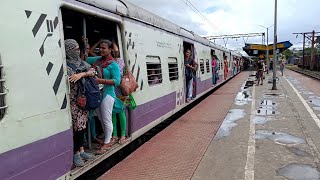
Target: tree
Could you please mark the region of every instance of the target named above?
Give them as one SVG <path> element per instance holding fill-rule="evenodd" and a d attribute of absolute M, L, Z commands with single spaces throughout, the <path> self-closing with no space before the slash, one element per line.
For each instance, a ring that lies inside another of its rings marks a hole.
<path fill-rule="evenodd" d="M 286 49 L 286 50 L 281 53 L 285 56 L 286 59 L 288 59 L 293 56 L 293 52 L 289 49 Z"/>

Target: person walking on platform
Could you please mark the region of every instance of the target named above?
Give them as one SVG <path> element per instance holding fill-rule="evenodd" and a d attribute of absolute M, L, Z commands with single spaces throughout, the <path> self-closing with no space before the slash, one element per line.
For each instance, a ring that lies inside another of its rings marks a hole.
<path fill-rule="evenodd" d="M 188 102 L 192 99 L 193 93 L 193 77 L 194 79 L 193 71 L 195 71 L 195 63 L 193 59 L 192 60 L 191 51 L 189 48 L 185 53 L 185 63 L 184 61 L 185 67 L 186 85 L 186 94 L 187 102 Z"/>
<path fill-rule="evenodd" d="M 261 85 L 263 85 L 263 63 L 260 59 L 257 63 L 257 87 L 259 84 L 261 79 Z"/>
<path fill-rule="evenodd" d="M 284 61 L 281 61 L 280 66 L 281 75 L 283 76 L 283 73 L 285 65 Z"/>
<path fill-rule="evenodd" d="M 269 67 L 269 71 L 273 71 L 273 61 L 270 61 Z"/>

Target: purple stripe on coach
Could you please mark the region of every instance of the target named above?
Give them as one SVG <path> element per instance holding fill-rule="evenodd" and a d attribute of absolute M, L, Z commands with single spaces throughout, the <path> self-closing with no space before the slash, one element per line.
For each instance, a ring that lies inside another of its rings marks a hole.
<path fill-rule="evenodd" d="M 167 113 L 176 108 L 176 92 L 174 92 L 146 103 L 138 106 L 131 113 L 131 125 L 132 133 L 138 130 Z"/>
<path fill-rule="evenodd" d="M 197 95 L 207 90 L 211 87 L 212 87 L 212 78 L 206 79 L 208 80 L 201 81 L 200 78 L 197 78 L 197 87 L 196 91 Z"/>
<path fill-rule="evenodd" d="M 9 179 L 20 180 L 33 179 L 31 180 L 44 179 L 49 180 L 58 178 L 70 171 L 72 166 L 72 162 L 73 150 L 72 129 L 59 133 L 49 137 L 23 146 L 16 149 L 11 150 L 0 155 L 0 179 Z"/>

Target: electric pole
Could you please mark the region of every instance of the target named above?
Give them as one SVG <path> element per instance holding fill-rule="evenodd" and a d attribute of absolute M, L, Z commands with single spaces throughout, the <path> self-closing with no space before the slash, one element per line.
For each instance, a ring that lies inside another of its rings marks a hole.
<path fill-rule="evenodd" d="M 320 35 L 320 32 L 315 32 L 314 30 L 311 32 L 294 33 L 292 34 L 296 34 L 298 37 L 299 33 L 301 35 L 303 35 L 303 44 L 302 61 L 302 68 L 305 69 L 305 67 L 308 67 L 308 64 L 306 64 L 305 59 L 305 51 L 306 37 L 309 43 L 311 40 L 311 56 L 310 60 L 309 67 L 311 70 L 314 68 L 314 54 L 315 50 L 314 47 L 315 43 L 315 39 L 316 35 L 319 35 Z M 316 36 L 318 37 L 320 36 Z"/>
<path fill-rule="evenodd" d="M 277 55 L 277 0 L 275 0 L 275 8 L 274 25 L 274 37 L 273 54 L 273 83 L 272 90 L 277 90 L 276 81 L 276 71 Z"/>
<path fill-rule="evenodd" d="M 315 39 L 314 41 L 315 35 L 315 31 L 313 30 L 312 34 L 312 38 L 311 53 L 310 66 L 310 70 L 313 70 L 314 66 L 314 60 L 313 62 L 314 58 L 314 45 Z"/>

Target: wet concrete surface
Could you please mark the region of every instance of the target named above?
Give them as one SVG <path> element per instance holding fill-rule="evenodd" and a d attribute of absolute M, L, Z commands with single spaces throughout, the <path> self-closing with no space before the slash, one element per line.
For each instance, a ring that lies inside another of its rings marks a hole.
<path fill-rule="evenodd" d="M 307 91 L 301 91 L 299 93 L 308 95 L 315 94 L 313 92 Z"/>
<path fill-rule="evenodd" d="M 252 99 L 252 86 L 243 86 L 239 91 L 231 110 L 238 109 L 234 112 L 230 111 L 226 117 L 224 122 L 208 149 L 195 174 L 194 179 L 244 179 L 247 156 L 250 124 L 249 124 L 251 117 L 255 125 L 255 130 L 254 179 L 261 180 L 273 180 L 294 179 L 292 180 L 316 179 L 320 180 L 319 171 L 314 167 L 317 167 L 315 154 L 308 142 L 312 141 L 316 144 L 320 144 L 320 132 L 310 115 L 293 89 L 283 77 L 278 77 L 277 84 L 278 90 L 274 91 L 270 89 L 270 85 L 266 84 L 262 86 L 254 86 L 256 99 Z M 320 111 L 320 98 L 314 97 L 309 98 L 309 95 L 313 95 L 311 90 L 307 89 L 303 83 L 292 77 L 289 81 L 296 87 L 299 86 L 298 92 L 307 100 L 312 100 L 308 103 L 316 111 Z M 256 103 L 254 109 L 250 109 L 252 101 Z M 312 133 L 312 138 L 308 137 L 308 133 Z M 302 126 L 301 120 L 307 125 Z M 246 85 L 255 83 L 249 82 Z M 271 80 L 271 75 L 267 75 Z M 245 90 L 248 94 L 243 94 Z M 254 79 L 254 76 L 248 78 Z"/>
<path fill-rule="evenodd" d="M 290 134 L 282 132 L 277 132 L 262 130 L 257 130 L 256 133 L 255 138 L 261 140 L 271 140 L 278 144 L 302 144 L 307 142 L 303 139 L 299 137 L 294 136 Z"/>
<path fill-rule="evenodd" d="M 231 109 L 225 118 L 216 135 L 214 138 L 214 140 L 218 140 L 222 138 L 230 135 L 231 133 L 232 128 L 238 125 L 236 122 L 237 121 L 244 117 L 246 114 L 244 110 L 242 109 Z"/>
<path fill-rule="evenodd" d="M 293 163 L 276 170 L 276 173 L 280 176 L 286 177 L 287 178 L 291 180 L 319 180 L 320 178 L 320 172 L 315 168 L 310 165 L 309 165 Z"/>
<path fill-rule="evenodd" d="M 309 96 L 309 101 L 308 102 L 318 107 L 320 107 L 320 97 L 316 96 Z"/>
<path fill-rule="evenodd" d="M 251 101 L 250 97 L 249 99 L 250 96 L 248 92 L 249 91 L 243 90 L 240 92 L 239 91 L 235 99 L 235 104 L 239 106 L 242 106 L 248 104 L 248 101 Z"/>
<path fill-rule="evenodd" d="M 305 157 L 309 157 L 311 156 L 310 153 L 307 152 L 298 148 L 299 147 L 290 146 L 286 146 L 287 150 L 288 150 L 294 154 L 298 156 Z"/>
<path fill-rule="evenodd" d="M 267 93 L 263 95 L 263 98 L 284 98 L 289 97 L 287 95 L 278 93 Z"/>
<path fill-rule="evenodd" d="M 254 118 L 253 119 L 255 124 L 258 125 L 263 125 L 272 120 L 273 118 L 272 117 L 260 116 L 254 116 Z"/>

